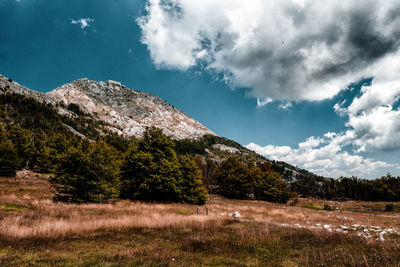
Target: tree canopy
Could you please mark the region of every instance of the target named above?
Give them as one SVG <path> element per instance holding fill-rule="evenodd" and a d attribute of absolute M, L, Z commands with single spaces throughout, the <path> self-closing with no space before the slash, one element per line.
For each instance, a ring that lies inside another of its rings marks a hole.
<path fill-rule="evenodd" d="M 122 170 L 122 196 L 131 199 L 165 201 L 180 201 L 195 204 L 204 204 L 206 193 L 202 184 L 200 171 L 192 158 L 188 157 L 183 157 L 179 161 L 174 150 L 174 143 L 170 138 L 163 134 L 161 130 L 153 127 L 147 130 L 137 144 L 132 146 L 128 152 Z"/>

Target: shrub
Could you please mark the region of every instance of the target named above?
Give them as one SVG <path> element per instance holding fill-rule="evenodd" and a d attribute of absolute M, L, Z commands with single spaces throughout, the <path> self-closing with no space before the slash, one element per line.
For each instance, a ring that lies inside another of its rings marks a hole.
<path fill-rule="evenodd" d="M 300 201 L 298 197 L 294 197 L 292 201 L 289 203 L 291 207 L 292 206 L 297 206 L 295 205 L 299 204 Z"/>
<path fill-rule="evenodd" d="M 386 204 L 385 207 L 385 211 L 393 211 L 394 205 L 390 203 L 391 204 Z"/>
<path fill-rule="evenodd" d="M 328 211 L 332 210 L 331 206 L 327 204 L 324 204 L 323 210 L 327 210 Z"/>
<path fill-rule="evenodd" d="M 85 115 L 85 114 L 78 105 L 74 103 L 70 103 L 67 107 L 67 109 L 75 113 L 75 114 L 80 116 Z"/>

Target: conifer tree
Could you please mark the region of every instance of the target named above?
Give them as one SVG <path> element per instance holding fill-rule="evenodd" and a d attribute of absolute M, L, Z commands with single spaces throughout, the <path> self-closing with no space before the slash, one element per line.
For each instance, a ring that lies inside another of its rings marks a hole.
<path fill-rule="evenodd" d="M 19 165 L 18 168 L 22 169 L 20 168 L 26 167 L 29 157 L 30 157 L 29 152 L 29 146 L 31 135 L 28 130 L 23 129 L 20 125 L 16 124 L 18 125 L 12 125 L 10 128 L 9 135 L 8 137 L 12 142 L 18 154 L 18 156 L 21 160 Z"/>
<path fill-rule="evenodd" d="M 127 198 L 134 199 L 166 201 L 175 201 L 179 200 L 180 194 L 179 182 L 181 178 L 178 161 L 175 153 L 173 149 L 174 144 L 172 140 L 162 133 L 160 129 L 154 127 L 146 130 L 142 139 L 138 142 L 137 146 L 133 146 L 128 152 L 122 171 L 123 172 L 122 195 Z"/>
<path fill-rule="evenodd" d="M 35 171 L 45 173 L 49 173 L 55 171 L 53 167 L 53 158 L 52 154 L 54 154 L 52 150 L 48 145 L 48 137 L 43 131 L 39 131 L 34 134 L 33 141 L 33 146 L 31 147 L 32 151 L 30 152 L 31 156 L 31 162 L 30 164 Z"/>
<path fill-rule="evenodd" d="M 12 142 L 7 138 L 4 126 L 0 125 L 0 176 L 9 176 L 11 177 L 16 175 L 16 170 L 19 166 L 20 164 L 20 160 Z"/>
<path fill-rule="evenodd" d="M 144 137 L 129 149 L 122 170 L 122 181 L 121 194 L 124 198 L 143 200 L 168 201 L 179 201 L 196 204 L 203 204 L 205 200 L 205 190 L 201 183 L 201 175 L 198 168 L 195 163 L 191 158 L 183 157 L 179 162 L 174 150 L 174 142 L 159 129 L 154 127 L 146 130 Z"/>
<path fill-rule="evenodd" d="M 91 154 L 90 157 L 92 175 L 91 179 L 95 182 L 97 188 L 94 195 L 90 196 L 94 202 L 103 202 L 115 198 L 119 197 L 120 183 L 120 177 L 121 157 L 118 151 L 112 147 L 103 142 L 98 142 L 95 146 L 95 148 Z"/>
<path fill-rule="evenodd" d="M 104 143 L 90 145 L 86 150 L 87 142 L 83 142 L 79 147 L 70 147 L 65 156 L 61 161 L 57 174 L 52 180 L 58 192 L 58 198 L 62 200 L 68 200 L 78 202 L 105 202 L 112 198 L 118 197 L 120 181 L 119 172 L 119 166 L 120 162 L 116 151 Z"/>
<path fill-rule="evenodd" d="M 190 156 L 181 156 L 179 159 L 180 168 L 182 177 L 181 182 L 181 195 L 180 199 L 186 203 L 197 204 L 205 204 L 207 192 L 205 188 L 202 184 L 202 174 L 194 159 Z"/>
<path fill-rule="evenodd" d="M 218 166 L 215 172 L 215 176 L 219 187 L 219 192 L 220 194 L 229 198 L 241 199 L 245 199 L 250 197 L 252 192 L 252 175 L 249 171 L 248 167 L 241 162 L 237 157 L 230 157 L 227 159 Z"/>
<path fill-rule="evenodd" d="M 288 188 L 288 186 L 285 181 L 281 178 L 279 174 L 273 171 L 268 171 L 263 173 L 261 172 L 255 172 L 258 174 L 253 176 L 254 178 L 254 195 L 256 199 L 261 200 L 272 202 L 285 203 L 290 199 L 293 195 Z"/>
<path fill-rule="evenodd" d="M 240 161 L 237 157 L 230 157 L 219 165 L 215 173 L 219 189 L 220 194 L 229 198 L 244 199 L 252 199 L 263 200 L 273 202 L 286 203 L 292 195 L 285 181 L 283 181 L 279 174 L 268 168 L 265 172 L 261 171 L 259 167 L 252 163 L 246 165 Z"/>

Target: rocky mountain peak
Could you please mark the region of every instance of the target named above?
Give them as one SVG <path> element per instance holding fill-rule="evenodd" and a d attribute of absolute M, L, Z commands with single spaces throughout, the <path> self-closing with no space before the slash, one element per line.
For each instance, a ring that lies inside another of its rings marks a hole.
<path fill-rule="evenodd" d="M 182 112 L 162 99 L 152 94 L 130 89 L 119 82 L 111 80 L 105 81 L 94 81 L 87 78 L 82 78 L 61 86 L 47 93 L 41 93 L 30 90 L 18 84 L 3 76 L 0 76 L 0 93 L 4 93 L 11 92 L 28 96 L 33 97 L 42 102 L 50 103 L 56 106 L 60 114 L 66 114 L 72 116 L 77 115 L 68 109 L 69 104 L 75 104 L 83 111 L 95 119 L 104 121 L 110 130 L 126 136 L 141 136 L 146 127 L 155 126 L 162 129 L 167 134 L 177 139 L 185 139 L 183 138 L 195 139 L 207 134 L 216 135 L 200 123 Z"/>

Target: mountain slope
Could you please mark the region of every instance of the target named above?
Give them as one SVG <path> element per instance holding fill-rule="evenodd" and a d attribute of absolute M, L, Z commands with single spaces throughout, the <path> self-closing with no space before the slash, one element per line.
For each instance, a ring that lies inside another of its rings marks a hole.
<path fill-rule="evenodd" d="M 41 93 L 30 90 L 7 78 L 0 75 L 0 93 L 14 93 L 32 97 L 41 102 L 49 103 L 56 106 L 59 114 L 64 115 L 75 116 L 71 104 L 78 107 L 84 113 L 90 116 L 95 120 L 103 121 L 109 130 L 127 137 L 132 136 L 141 136 L 146 127 L 155 126 L 162 129 L 166 134 L 171 136 L 176 139 L 195 139 L 207 135 L 216 135 L 212 131 L 208 129 L 200 123 L 155 95 L 134 90 L 128 88 L 115 81 L 99 82 L 94 81 L 84 78 L 62 86 L 48 93 Z"/>
<path fill-rule="evenodd" d="M 129 89 L 117 82 L 112 81 L 104 82 L 97 82 L 86 79 L 80 79 L 60 87 L 48 93 L 42 93 L 30 90 L 7 78 L 0 75 L 0 96 L 4 95 L 2 101 L 9 105 L 8 110 L 14 109 L 14 123 L 28 122 L 28 128 L 34 124 L 38 127 L 54 131 L 55 127 L 72 133 L 81 137 L 96 140 L 101 136 L 105 137 L 113 133 L 119 134 L 123 137 L 140 136 L 147 126 L 155 126 L 162 129 L 165 133 L 172 136 L 176 141 L 176 150 L 178 154 L 202 155 L 204 162 L 211 161 L 218 164 L 226 158 L 233 155 L 237 156 L 244 162 L 256 162 L 261 163 L 269 162 L 273 169 L 279 173 L 287 182 L 299 188 L 299 192 L 308 192 L 310 187 L 319 192 L 324 178 L 284 162 L 271 161 L 231 140 L 217 136 L 211 131 L 195 120 L 156 96 L 138 91 Z M 42 103 L 47 103 L 49 107 L 42 107 L 27 99 L 32 98 Z M 40 121 L 29 122 L 33 117 L 42 117 Z M 25 100 L 17 96 L 27 96 Z M 38 113 L 40 116 L 33 116 L 32 113 Z M 58 113 L 50 115 L 46 113 Z"/>

